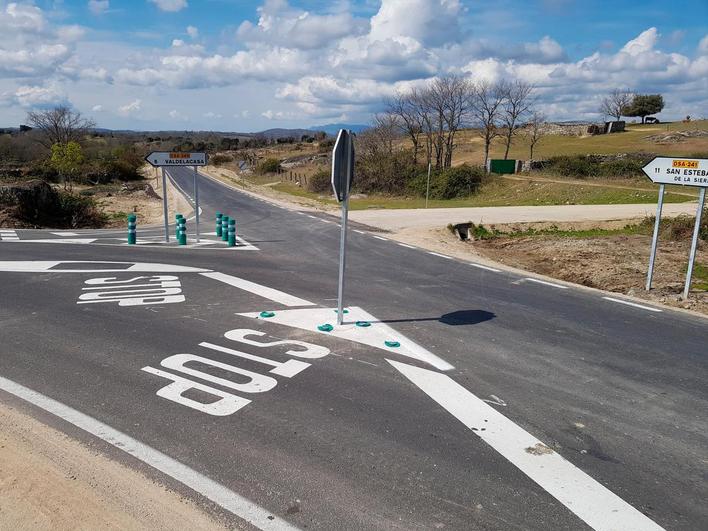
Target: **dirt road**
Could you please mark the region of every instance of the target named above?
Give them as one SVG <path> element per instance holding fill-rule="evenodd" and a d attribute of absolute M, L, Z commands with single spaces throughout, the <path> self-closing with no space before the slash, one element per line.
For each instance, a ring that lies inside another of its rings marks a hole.
<path fill-rule="evenodd" d="M 428 229 L 444 227 L 451 223 L 462 223 L 471 221 L 483 225 L 544 222 L 570 222 L 626 220 L 648 217 L 656 213 L 656 204 L 620 204 L 618 205 L 576 205 L 485 207 L 458 208 L 412 209 L 384 209 L 351 211 L 350 217 L 353 221 L 390 231 L 415 228 Z M 696 210 L 696 203 L 673 203 L 664 205 L 664 216 L 676 216 L 681 214 L 694 215 Z"/>

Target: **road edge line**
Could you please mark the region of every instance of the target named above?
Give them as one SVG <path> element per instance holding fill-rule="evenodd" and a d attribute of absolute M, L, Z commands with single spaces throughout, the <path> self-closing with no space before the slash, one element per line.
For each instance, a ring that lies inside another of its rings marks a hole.
<path fill-rule="evenodd" d="M 260 529 L 275 530 L 296 530 L 297 528 L 253 502 L 193 469 L 161 452 L 108 425 L 40 393 L 0 376 L 0 389 L 39 408 L 98 438 L 179 482 L 226 510 Z"/>

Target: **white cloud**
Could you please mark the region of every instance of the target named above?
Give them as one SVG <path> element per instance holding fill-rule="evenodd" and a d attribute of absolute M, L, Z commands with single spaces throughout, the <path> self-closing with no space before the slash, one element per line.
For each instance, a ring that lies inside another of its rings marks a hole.
<path fill-rule="evenodd" d="M 699 41 L 698 50 L 699 54 L 708 55 L 708 35 L 707 35 L 702 38 L 700 42 Z"/>
<path fill-rule="evenodd" d="M 109 0 L 88 0 L 88 7 L 91 12 L 96 15 L 100 15 L 105 13 L 109 8 Z"/>
<path fill-rule="evenodd" d="M 136 99 L 135 100 L 122 106 L 118 107 L 117 111 L 120 115 L 127 116 L 132 115 L 141 111 L 142 107 L 142 99 Z"/>
<path fill-rule="evenodd" d="M 168 114 L 173 120 L 184 121 L 188 121 L 189 119 L 188 117 L 177 110 L 170 110 Z"/>
<path fill-rule="evenodd" d="M 0 94 L 0 105 L 5 106 L 18 106 L 24 109 L 47 108 L 62 104 L 68 104 L 67 98 L 60 90 L 53 86 L 46 87 L 38 86 L 21 86 L 13 93 L 6 93 Z"/>
<path fill-rule="evenodd" d="M 92 108 L 92 112 L 103 112 L 104 109 L 102 105 L 98 104 L 99 105 L 94 105 Z"/>
<path fill-rule="evenodd" d="M 261 113 L 261 115 L 269 120 L 271 120 L 275 117 L 275 113 L 271 110 L 266 110 L 266 111 Z"/>
<path fill-rule="evenodd" d="M 621 51 L 632 56 L 638 56 L 647 52 L 650 52 L 654 47 L 659 37 L 657 28 L 653 27 L 644 31 L 637 37 L 627 42 Z"/>
<path fill-rule="evenodd" d="M 426 46 L 438 46 L 446 43 L 458 41 L 460 35 L 459 18 L 463 10 L 460 0 L 382 0 L 378 13 L 372 17 L 369 37 L 371 41 L 401 40 L 412 39 Z"/>
<path fill-rule="evenodd" d="M 150 0 L 150 2 L 154 3 L 160 10 L 168 12 L 176 12 L 180 11 L 188 6 L 187 0 Z"/>
<path fill-rule="evenodd" d="M 223 115 L 218 113 L 215 113 L 211 111 L 204 113 L 203 116 L 204 118 L 213 119 L 219 119 L 223 118 Z"/>
<path fill-rule="evenodd" d="M 194 39 L 198 38 L 199 34 L 199 31 L 197 27 L 189 25 L 186 29 L 187 33 L 190 38 Z"/>

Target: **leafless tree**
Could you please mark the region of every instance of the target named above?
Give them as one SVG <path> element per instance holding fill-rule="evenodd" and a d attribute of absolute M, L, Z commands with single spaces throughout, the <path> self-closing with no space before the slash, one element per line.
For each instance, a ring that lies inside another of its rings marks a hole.
<path fill-rule="evenodd" d="M 471 112 L 473 120 L 480 130 L 479 133 L 482 137 L 484 142 L 484 165 L 486 166 L 489 159 L 489 153 L 491 144 L 494 138 L 500 135 L 500 129 L 499 124 L 504 104 L 508 91 L 507 84 L 503 82 L 492 83 L 488 81 L 482 81 L 475 84 L 471 100 Z"/>
<path fill-rule="evenodd" d="M 409 137 L 413 146 L 413 164 L 417 165 L 421 141 L 421 136 L 424 126 L 424 120 L 422 115 L 420 106 L 418 104 L 415 91 L 410 93 L 399 93 L 393 98 L 389 99 L 386 103 L 387 113 L 397 116 L 399 126 L 402 132 Z"/>
<path fill-rule="evenodd" d="M 534 149 L 538 143 L 546 133 L 546 129 L 543 127 L 546 121 L 546 117 L 540 112 L 533 112 L 524 129 L 524 133 L 529 147 L 529 159 L 533 161 Z"/>
<path fill-rule="evenodd" d="M 626 90 L 615 89 L 606 96 L 603 99 L 600 106 L 600 112 L 605 116 L 612 117 L 619 121 L 624 112 L 624 110 L 632 103 L 634 96 L 630 91 Z"/>
<path fill-rule="evenodd" d="M 401 128 L 398 115 L 388 112 L 376 114 L 373 119 L 373 126 L 370 130 L 371 136 L 375 138 L 388 155 L 393 153 L 395 140 L 399 137 Z"/>
<path fill-rule="evenodd" d="M 41 111 L 32 111 L 27 114 L 27 123 L 33 128 L 40 132 L 39 140 L 41 144 L 48 148 L 55 144 L 66 144 L 71 141 L 75 141 L 80 142 L 86 134 L 90 132 L 96 125 L 94 121 L 83 117 L 80 112 L 72 110 L 65 106 L 59 106 L 52 109 Z"/>
<path fill-rule="evenodd" d="M 504 134 L 505 148 L 504 159 L 508 159 L 509 152 L 514 137 L 518 131 L 517 128 L 519 123 L 530 111 L 533 100 L 532 96 L 533 88 L 531 84 L 519 80 L 505 84 L 506 92 L 502 105 L 501 120 L 504 127 Z"/>

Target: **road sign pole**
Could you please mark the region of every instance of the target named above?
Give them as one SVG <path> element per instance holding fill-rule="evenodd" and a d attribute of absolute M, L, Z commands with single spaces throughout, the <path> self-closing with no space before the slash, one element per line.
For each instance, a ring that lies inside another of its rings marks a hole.
<path fill-rule="evenodd" d="M 198 170 L 197 166 L 194 166 L 194 191 L 195 197 L 196 235 L 196 242 L 199 243 L 200 241 L 200 225 L 199 200 L 198 177 Z"/>
<path fill-rule="evenodd" d="M 165 240 L 167 242 L 169 242 L 169 233 L 168 210 L 167 190 L 166 175 L 165 167 L 161 167 L 162 178 L 163 198 L 163 214 L 164 218 Z"/>
<path fill-rule="evenodd" d="M 685 286 L 682 298 L 687 299 L 689 294 L 696 252 L 698 238 L 700 230 L 701 219 L 705 201 L 706 188 L 702 187 L 700 190 L 698 206 L 695 223 L 689 260 Z"/>
<path fill-rule="evenodd" d="M 663 207 L 665 185 L 661 184 L 659 188 L 659 195 L 652 242 L 646 286 L 648 292 L 651 288 L 653 274 L 658 241 L 660 223 Z"/>
<path fill-rule="evenodd" d="M 431 166 L 431 162 L 429 162 L 428 167 L 427 179 L 426 196 L 425 208 L 427 209 L 428 207 L 429 192 L 430 186 Z"/>
<path fill-rule="evenodd" d="M 342 201 L 341 223 L 340 246 L 340 256 L 338 286 L 338 301 L 337 324 L 342 326 L 343 320 L 344 303 L 343 299 L 346 253 L 346 242 L 348 215 L 349 197 L 349 182 L 347 181 L 345 189 L 346 193 L 344 201 Z M 351 160 L 350 156 L 352 148 L 351 139 L 351 135 L 348 135 L 345 153 L 346 167 L 346 174 L 350 180 L 350 166 Z"/>

